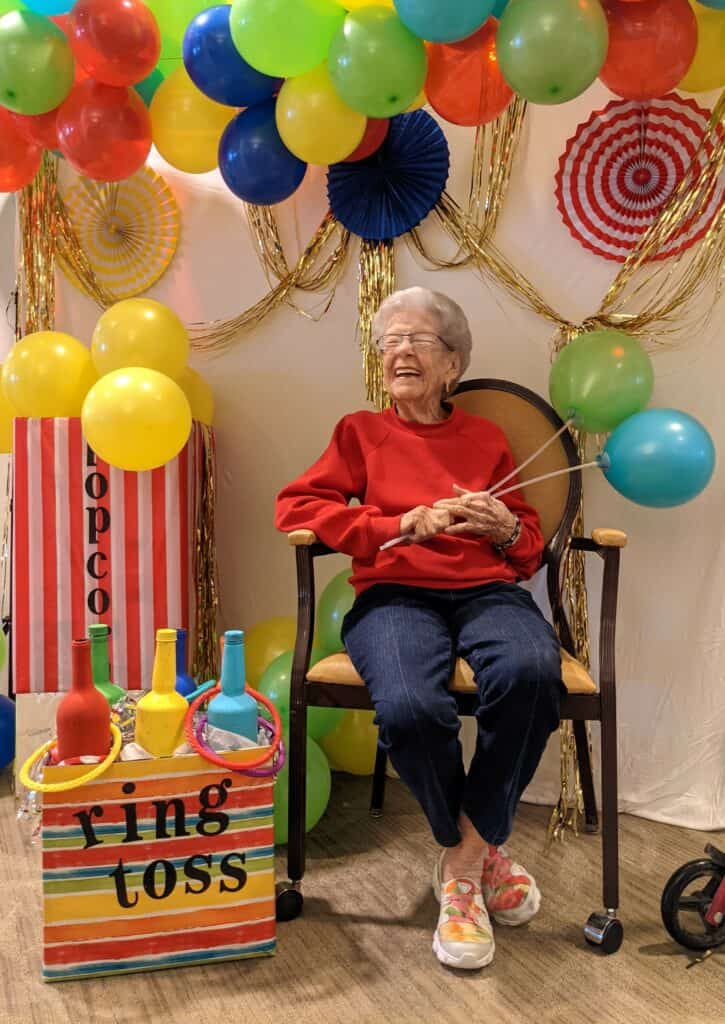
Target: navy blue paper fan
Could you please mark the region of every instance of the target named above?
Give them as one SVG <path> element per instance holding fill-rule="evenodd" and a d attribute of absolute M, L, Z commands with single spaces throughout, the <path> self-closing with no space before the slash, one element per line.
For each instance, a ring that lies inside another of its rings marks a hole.
<path fill-rule="evenodd" d="M 449 148 L 443 132 L 434 119 L 426 111 L 418 110 L 391 118 L 388 136 L 378 151 L 363 161 L 330 165 L 328 176 L 328 196 L 332 212 L 345 228 L 364 239 L 381 240 L 397 237 L 417 226 L 424 219 L 439 200 L 448 179 L 450 160 Z"/>

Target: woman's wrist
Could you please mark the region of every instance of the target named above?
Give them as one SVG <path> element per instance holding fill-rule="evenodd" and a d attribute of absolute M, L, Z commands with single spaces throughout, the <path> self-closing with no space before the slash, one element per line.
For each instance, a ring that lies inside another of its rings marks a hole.
<path fill-rule="evenodd" d="M 514 515 L 514 523 L 512 528 L 503 539 L 494 542 L 494 548 L 500 552 L 503 552 L 514 546 L 520 538 L 522 525 L 519 517 Z"/>

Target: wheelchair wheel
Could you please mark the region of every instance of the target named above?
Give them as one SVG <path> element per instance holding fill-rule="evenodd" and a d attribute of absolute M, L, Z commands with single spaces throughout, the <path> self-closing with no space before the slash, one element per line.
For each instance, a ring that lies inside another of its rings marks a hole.
<path fill-rule="evenodd" d="M 725 942 L 725 922 L 715 927 L 704 920 L 713 898 L 725 874 L 725 867 L 709 859 L 701 859 L 686 863 L 674 872 L 664 888 L 661 903 L 662 920 L 669 934 L 681 945 L 691 950 L 703 950 L 717 947 Z"/>

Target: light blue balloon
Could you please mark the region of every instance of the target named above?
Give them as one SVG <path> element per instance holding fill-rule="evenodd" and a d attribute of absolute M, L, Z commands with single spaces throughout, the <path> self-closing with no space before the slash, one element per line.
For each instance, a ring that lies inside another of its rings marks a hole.
<path fill-rule="evenodd" d="M 495 0 L 494 6 L 492 12 L 495 17 L 500 19 L 501 16 L 506 7 L 508 6 L 509 0 Z"/>
<path fill-rule="evenodd" d="M 710 8 L 721 10 L 725 10 L 725 0 L 698 0 L 699 3 Z"/>
<path fill-rule="evenodd" d="M 54 16 L 64 14 L 70 11 L 75 0 L 24 0 L 25 7 L 39 14 L 47 16 Z"/>
<path fill-rule="evenodd" d="M 628 418 L 609 437 L 601 460 L 605 477 L 614 488 L 631 501 L 649 507 L 673 507 L 690 501 L 703 490 L 711 478 L 715 465 L 715 448 L 711 437 L 699 421 L 686 413 L 672 409 L 647 409 Z"/>
<path fill-rule="evenodd" d="M 481 27 L 492 13 L 496 0 L 458 0 L 453 4 L 448 0 L 394 0 L 394 4 L 399 17 L 409 30 L 422 39 L 433 42 L 449 43 L 467 38 Z"/>

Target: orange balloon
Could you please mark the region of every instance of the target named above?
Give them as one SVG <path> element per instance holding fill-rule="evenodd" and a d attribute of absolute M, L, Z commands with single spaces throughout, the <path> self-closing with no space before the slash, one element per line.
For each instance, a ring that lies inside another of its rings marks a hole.
<path fill-rule="evenodd" d="M 513 97 L 513 92 L 500 71 L 496 53 L 497 19 L 490 17 L 478 31 L 462 41 L 449 44 L 436 43 L 428 45 L 428 70 L 425 87 L 428 102 L 440 116 L 455 124 L 472 127 L 486 123 L 496 118 L 506 108 Z"/>
<path fill-rule="evenodd" d="M 695 16 L 687 0 L 650 0 L 646 3 L 633 3 L 626 0 L 603 0 L 609 29 L 609 46 L 606 59 L 599 75 L 601 81 L 616 94 L 626 99 L 645 100 L 662 96 L 674 89 L 685 75 L 693 61 L 697 47 L 698 31 Z"/>

